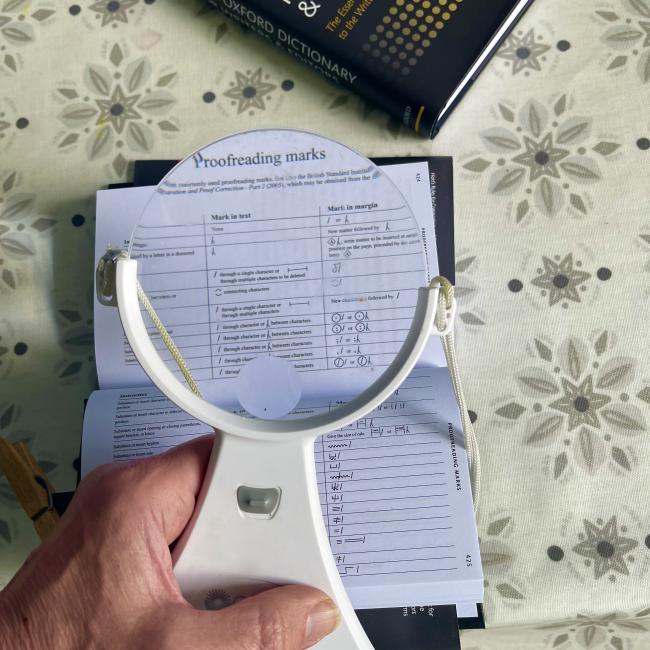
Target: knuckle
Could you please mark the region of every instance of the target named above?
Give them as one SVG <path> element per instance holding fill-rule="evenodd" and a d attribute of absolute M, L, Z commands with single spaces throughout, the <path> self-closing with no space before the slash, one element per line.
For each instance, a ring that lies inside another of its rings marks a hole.
<path fill-rule="evenodd" d="M 81 480 L 77 492 L 77 498 L 88 499 L 93 499 L 100 495 L 106 495 L 112 488 L 111 482 L 111 477 L 113 473 L 113 468 L 109 466 L 101 466 L 94 469 Z"/>
<path fill-rule="evenodd" d="M 118 467 L 105 465 L 92 470 L 81 482 L 80 487 L 86 494 L 100 494 L 106 498 L 115 496 L 119 488 L 119 474 L 123 472 L 123 469 Z"/>
<path fill-rule="evenodd" d="M 94 509 L 99 505 L 105 508 L 119 507 L 124 501 L 132 499 L 132 492 L 129 488 L 136 476 L 137 468 L 134 464 L 126 464 L 121 466 L 111 465 L 101 466 L 91 471 L 81 482 L 78 491 L 79 497 Z"/>

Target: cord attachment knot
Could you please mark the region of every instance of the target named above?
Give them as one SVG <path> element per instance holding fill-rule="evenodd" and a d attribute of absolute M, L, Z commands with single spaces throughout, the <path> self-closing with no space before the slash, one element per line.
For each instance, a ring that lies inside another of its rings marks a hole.
<path fill-rule="evenodd" d="M 100 304 L 104 306 L 117 306 L 116 284 L 116 264 L 119 259 L 125 259 L 129 256 L 126 251 L 108 246 L 105 254 L 100 259 L 97 266 L 95 280 L 97 297 Z"/>
<path fill-rule="evenodd" d="M 436 276 L 431 281 L 429 285 L 431 289 L 439 289 L 438 298 L 438 302 L 434 324 L 433 334 L 441 336 L 446 336 L 452 332 L 456 313 L 456 300 L 454 296 L 454 290 L 453 286 L 448 279 L 443 276 Z"/>

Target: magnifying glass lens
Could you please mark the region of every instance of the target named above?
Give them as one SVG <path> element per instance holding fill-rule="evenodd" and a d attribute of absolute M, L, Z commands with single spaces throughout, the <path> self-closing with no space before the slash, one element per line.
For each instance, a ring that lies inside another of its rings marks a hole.
<path fill-rule="evenodd" d="M 331 395 L 343 401 L 356 397 L 383 373 L 404 343 L 414 316 L 418 288 L 427 284 L 425 259 L 420 229 L 402 194 L 380 168 L 347 147 L 314 134 L 287 130 L 265 130 L 234 135 L 206 146 L 177 165 L 157 187 L 132 235 L 129 253 L 138 263 L 139 281 L 157 315 L 174 342 L 204 398 L 217 406 L 263 419 L 293 418 L 300 403 L 323 400 L 323 407 L 332 408 Z M 149 315 L 144 314 L 148 332 L 157 350 L 172 371 L 182 378 L 178 362 Z"/>

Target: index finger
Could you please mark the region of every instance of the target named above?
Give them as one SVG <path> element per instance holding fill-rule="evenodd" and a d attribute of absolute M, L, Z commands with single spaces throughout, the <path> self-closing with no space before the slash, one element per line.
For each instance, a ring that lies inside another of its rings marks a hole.
<path fill-rule="evenodd" d="M 194 439 L 160 455 L 139 462 L 135 472 L 135 478 L 130 487 L 147 499 L 151 514 L 159 526 L 168 544 L 177 539 L 187 524 L 193 513 L 197 497 L 203 481 L 213 445 L 214 434 Z"/>

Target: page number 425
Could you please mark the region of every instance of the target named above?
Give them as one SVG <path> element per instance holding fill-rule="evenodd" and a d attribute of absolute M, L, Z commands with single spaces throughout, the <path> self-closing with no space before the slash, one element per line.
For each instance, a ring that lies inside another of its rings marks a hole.
<path fill-rule="evenodd" d="M 467 567 L 471 567 L 472 565 L 472 556 L 469 554 L 467 554 L 465 560 L 466 558 L 466 565 Z"/>

